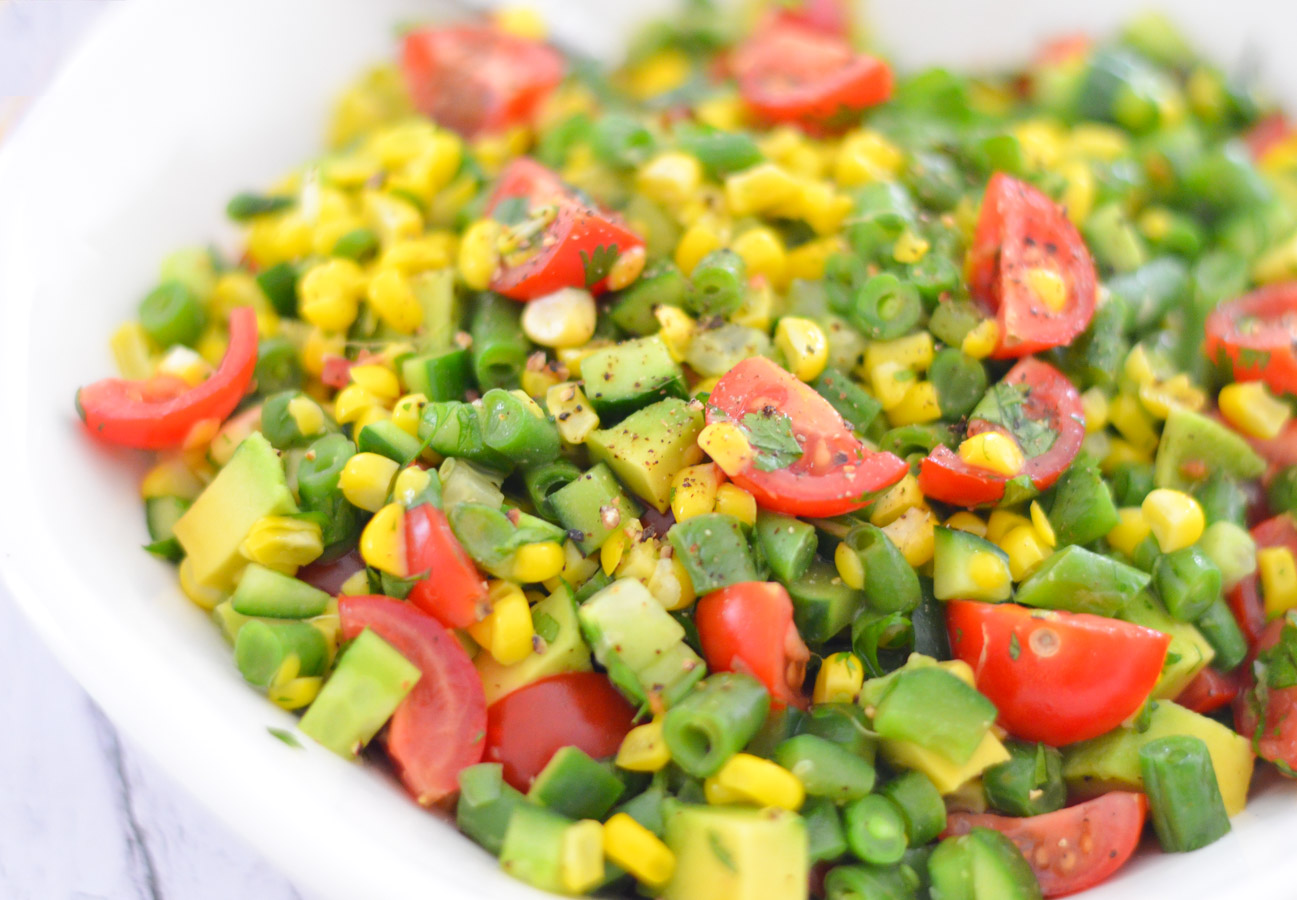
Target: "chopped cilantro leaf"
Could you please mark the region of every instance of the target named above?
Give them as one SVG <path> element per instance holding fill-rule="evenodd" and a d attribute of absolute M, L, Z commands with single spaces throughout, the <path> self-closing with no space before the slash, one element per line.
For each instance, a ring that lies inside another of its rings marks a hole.
<path fill-rule="evenodd" d="M 759 413 L 746 413 L 738 423 L 755 453 L 754 464 L 759 471 L 769 472 L 786 468 L 801 458 L 803 451 L 792 431 L 791 419 L 785 414 L 770 408 Z"/>
<path fill-rule="evenodd" d="M 587 254 L 584 250 L 580 251 L 580 256 L 583 264 L 585 285 L 588 288 L 603 280 L 609 273 L 619 254 L 617 244 L 596 246 L 591 253 Z"/>
<path fill-rule="evenodd" d="M 491 215 L 492 219 L 506 226 L 518 225 L 527 219 L 529 211 L 529 204 L 526 197 L 515 196 L 505 198 L 496 206 Z"/>
<path fill-rule="evenodd" d="M 981 419 L 1001 426 L 1011 433 L 1028 458 L 1036 457 L 1048 451 L 1053 445 L 1057 435 L 1048 422 L 1030 418 L 1025 408 L 1026 388 L 1001 382 L 991 387 L 971 413 L 969 419 Z"/>

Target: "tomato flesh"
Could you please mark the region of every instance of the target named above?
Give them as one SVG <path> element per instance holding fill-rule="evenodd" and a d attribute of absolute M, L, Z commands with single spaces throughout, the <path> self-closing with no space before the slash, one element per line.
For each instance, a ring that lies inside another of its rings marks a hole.
<path fill-rule="evenodd" d="M 709 397 L 706 418 L 708 423 L 727 421 L 741 424 L 746 415 L 786 414 L 803 455 L 787 467 L 764 472 L 753 464 L 730 476 L 734 483 L 753 494 L 761 507 L 791 515 L 818 517 L 839 515 L 866 507 L 875 494 L 897 482 L 909 471 L 905 462 L 891 453 L 870 451 L 856 438 L 836 410 L 813 389 L 764 357 L 750 357 L 737 364 L 719 380 Z"/>
<path fill-rule="evenodd" d="M 977 688 L 997 706 L 1000 724 L 1018 738 L 1060 746 L 1099 736 L 1116 727 L 1138 711 L 1159 678 L 1171 637 L 1147 628 L 1099 616 L 1027 608 L 1019 605 L 953 601 L 946 604 L 948 630 L 953 654 L 973 667 Z"/>
<path fill-rule="evenodd" d="M 1241 689 L 1239 679 L 1233 675 L 1223 674 L 1212 668 L 1208 667 L 1201 670 L 1175 699 L 1177 704 L 1200 714 L 1206 714 L 1229 704 L 1237 697 Z"/>
<path fill-rule="evenodd" d="M 1227 600 L 1236 619 L 1250 646 L 1257 648 L 1267 628 L 1267 619 L 1264 602 L 1260 592 L 1258 575 L 1254 573 L 1241 580 L 1228 594 Z M 1258 550 L 1270 548 L 1286 547 L 1297 556 L 1297 525 L 1290 514 L 1281 514 L 1256 525 L 1251 531 Z"/>
<path fill-rule="evenodd" d="M 351 640 L 368 627 L 423 672 L 419 681 L 397 708 L 387 727 L 386 747 L 403 784 L 421 805 L 432 805 L 457 792 L 459 771 L 482 760 L 485 745 L 482 738 L 487 721 L 484 689 L 475 667 L 458 641 L 441 624 L 408 604 L 383 596 L 343 596 L 338 603 L 343 639 Z"/>
<path fill-rule="evenodd" d="M 102 380 L 77 390 L 76 403 L 85 426 L 97 438 L 115 444 L 141 449 L 168 449 L 182 446 L 195 427 L 204 422 L 221 422 L 231 414 L 248 389 L 254 373 L 258 350 L 256 317 L 252 307 L 239 307 L 230 312 L 228 348 L 217 370 L 203 383 L 191 388 L 181 379 L 163 375 L 142 382 L 113 378 Z"/>
<path fill-rule="evenodd" d="M 502 763 L 504 780 L 524 793 L 556 751 L 565 746 L 576 746 L 595 759 L 613 756 L 633 724 L 635 711 L 601 673 L 576 672 L 552 676 L 529 684 L 496 701 L 487 709 L 484 760 Z"/>
<path fill-rule="evenodd" d="M 1297 394 L 1297 281 L 1264 287 L 1240 298 L 1220 305 L 1209 315 L 1205 327 L 1204 353 L 1211 361 L 1225 357 L 1232 366 L 1234 378 L 1238 381 L 1263 381 L 1278 394 Z"/>
<path fill-rule="evenodd" d="M 490 608 L 487 586 L 472 560 L 457 540 L 444 513 L 430 504 L 425 503 L 406 511 L 405 532 L 408 571 L 413 575 L 427 575 L 416 583 L 409 594 L 409 601 L 450 628 L 467 628 L 485 617 Z"/>
<path fill-rule="evenodd" d="M 1018 361 L 1004 378 L 1004 383 L 1025 386 L 1024 412 L 1029 419 L 1046 423 L 1056 437 L 1047 451 L 1027 459 L 1020 476 L 1028 477 L 1037 490 L 1045 490 L 1057 480 L 1075 458 L 1085 437 L 1085 420 L 1079 392 L 1066 376 L 1050 365 L 1033 358 Z M 998 473 L 969 464 L 948 447 L 940 445 L 921 463 L 919 475 L 920 488 L 926 496 L 951 504 L 970 507 L 999 502 L 1010 479 Z M 1006 432 L 1002 426 L 980 419 L 973 419 L 966 432 L 971 436 L 990 430 Z"/>
<path fill-rule="evenodd" d="M 745 582 L 726 587 L 708 594 L 699 601 L 695 610 L 695 622 L 709 671 L 740 671 L 748 673 L 764 684 L 778 704 L 804 705 L 801 689 L 810 655 L 794 624 L 792 602 L 785 588 L 775 582 Z"/>
<path fill-rule="evenodd" d="M 408 34 L 403 42 L 402 69 L 414 106 L 433 120 L 467 138 L 502 131 L 514 126 L 531 124 L 541 104 L 563 77 L 564 65 L 561 55 L 544 44 L 504 32 L 491 24 L 473 24 L 442 28 L 419 29 Z"/>
<path fill-rule="evenodd" d="M 1058 897 L 1079 892 L 1102 882 L 1128 861 L 1138 846 L 1148 807 L 1147 798 L 1141 793 L 1114 791 L 1074 806 L 1048 813 L 1024 818 L 960 812 L 950 813 L 944 837 L 962 835 L 978 827 L 991 828 L 1004 834 L 1017 846 L 1037 877 L 1043 896 Z"/>
<path fill-rule="evenodd" d="M 969 257 L 970 289 L 975 299 L 996 315 L 1001 337 L 993 357 L 1018 358 L 1068 343 L 1088 326 L 1094 311 L 1098 282 L 1093 260 L 1075 227 L 1053 201 L 1031 185 L 999 172 L 988 183 Z M 1029 273 L 1040 269 L 1061 280 L 1066 297 L 1058 310 L 1052 309 L 1034 286 Z"/>

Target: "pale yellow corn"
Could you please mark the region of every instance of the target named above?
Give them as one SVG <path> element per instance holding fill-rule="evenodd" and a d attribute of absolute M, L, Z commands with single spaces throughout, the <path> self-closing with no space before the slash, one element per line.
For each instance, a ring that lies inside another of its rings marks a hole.
<path fill-rule="evenodd" d="M 375 513 L 385 505 L 391 484 L 400 467 L 397 462 L 379 454 L 368 452 L 354 454 L 347 462 L 339 477 L 339 486 L 345 498 L 354 506 Z"/>
<path fill-rule="evenodd" d="M 824 659 L 816 679 L 812 699 L 814 704 L 829 703 L 854 703 L 862 687 L 864 678 L 864 669 L 859 659 L 852 652 L 842 651 L 830 655 Z"/>
<path fill-rule="evenodd" d="M 358 435 L 366 426 L 382 421 L 390 420 L 392 414 L 385 407 L 376 405 L 362 410 L 353 423 L 352 433 Z"/>
<path fill-rule="evenodd" d="M 376 363 L 352 366 L 349 373 L 352 383 L 360 386 L 381 401 L 390 402 L 400 396 L 400 386 L 398 378 L 392 370 L 386 366 Z"/>
<path fill-rule="evenodd" d="M 1181 491 L 1161 488 L 1152 491 L 1142 502 L 1141 511 L 1163 553 L 1169 553 L 1192 545 L 1201 537 L 1205 527 L 1205 517 L 1202 507 L 1195 498 Z"/>
<path fill-rule="evenodd" d="M 866 350 L 864 364 L 866 370 L 872 370 L 882 364 L 892 362 L 912 371 L 925 372 L 934 360 L 935 350 L 931 334 L 926 331 L 889 341 L 878 341 L 870 343 Z"/>
<path fill-rule="evenodd" d="M 366 571 L 362 569 L 351 576 L 342 584 L 339 590 L 339 596 L 362 596 L 370 593 L 370 589 L 368 575 Z"/>
<path fill-rule="evenodd" d="M 592 295 L 586 290 L 568 287 L 531 301 L 524 306 L 521 323 L 523 331 L 531 341 L 542 346 L 554 348 L 579 347 L 587 343 L 593 336 L 597 322 L 597 309 Z"/>
<path fill-rule="evenodd" d="M 636 177 L 636 185 L 640 193 L 668 207 L 681 206 L 694 197 L 702 182 L 703 173 L 701 164 L 693 155 L 678 151 L 669 151 L 655 156 L 640 168 Z"/>
<path fill-rule="evenodd" d="M 934 514 L 929 509 L 921 507 L 912 507 L 891 523 L 882 529 L 901 552 L 912 567 L 919 568 L 933 559 L 935 543 L 935 527 L 938 523 Z"/>
<path fill-rule="evenodd" d="M 657 537 L 642 538 L 630 541 L 614 573 L 617 578 L 634 578 L 646 586 L 656 571 L 657 564 L 660 560 L 661 543 Z"/>
<path fill-rule="evenodd" d="M 294 574 L 298 568 L 317 559 L 323 551 L 320 525 L 315 521 L 284 516 L 264 516 L 255 523 L 240 546 L 240 554 L 251 561 L 287 574 Z"/>
<path fill-rule="evenodd" d="M 491 611 L 486 617 L 468 628 L 469 635 L 501 665 L 512 665 L 525 659 L 532 653 L 534 632 L 530 608 L 526 596 L 518 585 L 505 581 L 492 581 L 489 588 Z"/>
<path fill-rule="evenodd" d="M 705 426 L 698 436 L 698 445 L 721 469 L 727 475 L 731 477 L 747 468 L 752 463 L 753 451 L 746 437 L 738 427 L 728 422 L 716 422 Z"/>
<path fill-rule="evenodd" d="M 1026 460 L 1021 449 L 1013 438 L 996 431 L 986 431 L 963 440 L 958 449 L 959 457 L 970 465 L 989 470 L 1008 478 L 1016 477 L 1022 470 Z"/>
<path fill-rule="evenodd" d="M 1156 380 L 1157 376 L 1147 352 L 1142 344 L 1138 344 L 1128 353 L 1123 365 L 1123 374 L 1137 385 L 1142 385 Z"/>
<path fill-rule="evenodd" d="M 205 380 L 212 371 L 212 366 L 196 351 L 186 346 L 176 345 L 168 349 L 156 365 L 156 374 L 178 377 L 191 386 L 196 386 Z"/>
<path fill-rule="evenodd" d="M 579 584 L 583 583 L 595 574 L 599 567 L 598 561 L 592 557 L 585 557 L 574 543 L 569 540 L 563 544 L 565 566 L 559 577 L 571 584 Z"/>
<path fill-rule="evenodd" d="M 562 836 L 560 847 L 560 878 L 564 891 L 573 895 L 582 895 L 587 893 L 605 880 L 605 870 L 603 844 L 603 825 L 594 819 L 584 819 L 567 827 Z"/>
<path fill-rule="evenodd" d="M 764 162 L 728 176 L 724 182 L 725 197 L 731 214 L 735 216 L 749 216 L 774 209 L 796 199 L 801 185 L 796 177 L 775 163 Z"/>
<path fill-rule="evenodd" d="M 280 708 L 291 711 L 309 706 L 317 696 L 323 683 L 323 678 L 319 676 L 297 677 L 281 682 L 278 678 L 267 689 L 267 699 Z M 295 653 L 289 656 L 295 658 Z"/>
<path fill-rule="evenodd" d="M 757 502 L 751 493 L 731 483 L 720 484 L 717 490 L 715 508 L 716 512 L 734 517 L 746 525 L 755 525 L 757 513 Z"/>
<path fill-rule="evenodd" d="M 997 554 L 988 550 L 979 550 L 974 553 L 968 564 L 968 572 L 974 583 L 984 591 L 1002 591 L 1008 589 L 1012 580 L 1011 564 Z"/>
<path fill-rule="evenodd" d="M 306 372 L 317 378 L 323 373 L 324 360 L 328 356 L 342 356 L 345 352 L 345 337 L 341 334 L 331 334 L 318 327 L 313 327 L 307 335 L 301 351 L 302 364 Z"/>
<path fill-rule="evenodd" d="M 496 220 L 484 219 L 475 222 L 463 233 L 458 250 L 457 267 L 461 278 L 471 290 L 485 290 L 489 285 L 492 277 L 499 263 L 498 243 L 503 233 L 503 228 Z"/>
<path fill-rule="evenodd" d="M 429 270 L 446 268 L 454 263 L 458 237 L 451 231 L 437 231 L 417 238 L 400 241 L 384 250 L 378 264 L 380 270 L 395 269 L 408 276 Z"/>
<path fill-rule="evenodd" d="M 613 291 L 623 290 L 635 282 L 643 272 L 647 259 L 647 252 L 644 246 L 637 246 L 620 253 L 609 269 L 605 282 L 607 289 Z"/>
<path fill-rule="evenodd" d="M 420 211 L 406 199 L 382 191 L 372 190 L 364 190 L 361 196 L 363 213 L 366 220 L 377 233 L 383 246 L 419 236 L 423 230 L 424 224 Z"/>
<path fill-rule="evenodd" d="M 1076 225 L 1081 226 L 1090 215 L 1093 209 L 1097 191 L 1096 180 L 1090 166 L 1078 159 L 1062 164 L 1059 170 L 1066 182 L 1060 199 L 1069 219 Z"/>
<path fill-rule="evenodd" d="M 431 483 L 431 477 L 428 472 L 417 466 L 410 466 L 401 470 L 393 484 L 393 496 L 394 500 L 404 506 L 409 507 L 427 490 Z"/>
<path fill-rule="evenodd" d="M 810 382 L 817 378 L 827 366 L 829 354 L 828 339 L 819 324 L 810 319 L 786 315 L 778 321 L 775 332 L 775 346 L 782 354 L 792 374 L 803 382 Z"/>
<path fill-rule="evenodd" d="M 1109 411 L 1110 424 L 1133 446 L 1145 452 L 1150 452 L 1156 448 L 1158 443 L 1158 435 L 1152 419 L 1140 401 L 1128 394 L 1121 394 L 1114 398 L 1110 404 Z"/>
<path fill-rule="evenodd" d="M 161 460 L 147 472 L 141 483 L 140 494 L 142 499 L 147 499 L 170 496 L 193 500 L 200 494 L 204 486 L 203 482 L 180 457 L 168 457 Z"/>
<path fill-rule="evenodd" d="M 178 569 L 178 580 L 183 593 L 193 602 L 202 609 L 210 611 L 226 599 L 228 595 L 216 588 L 206 584 L 199 583 L 194 576 L 192 563 L 190 557 L 186 557 L 180 561 Z"/>
<path fill-rule="evenodd" d="M 408 573 L 405 545 L 405 507 L 399 503 L 389 503 L 380 508 L 367 524 L 361 535 L 359 547 L 361 556 L 367 565 L 398 578 L 404 578 Z"/>
<path fill-rule="evenodd" d="M 706 97 L 695 106 L 694 114 L 699 122 L 724 131 L 733 131 L 743 129 L 748 123 L 747 107 L 740 97 L 731 91 Z"/>
<path fill-rule="evenodd" d="M 543 41 L 549 36 L 545 21 L 535 8 L 528 6 L 507 6 L 492 13 L 491 18 L 498 29 L 512 35 L 535 41 Z"/>
<path fill-rule="evenodd" d="M 683 85 L 688 78 L 691 70 L 691 64 L 688 56 L 680 50 L 671 48 L 653 54 L 635 65 L 626 73 L 627 87 L 631 94 L 638 99 L 644 100 L 669 92 Z"/>
<path fill-rule="evenodd" d="M 1138 447 L 1123 438 L 1115 437 L 1108 440 L 1106 453 L 1101 458 L 1101 468 L 1104 474 L 1110 474 L 1120 466 L 1126 463 L 1151 463 L 1153 458 L 1151 449 L 1143 447 Z M 1089 437 L 1106 437 L 1106 435 L 1095 435 Z"/>
<path fill-rule="evenodd" d="M 313 266 L 302 277 L 298 285 L 299 309 L 302 318 L 325 331 L 336 332 L 345 331 L 354 321 L 359 311 L 359 294 L 363 276 L 356 263 L 347 259 L 335 258 Z"/>
<path fill-rule="evenodd" d="M 563 571 L 565 560 L 562 546 L 555 541 L 546 541 L 525 544 L 517 550 L 514 556 L 512 578 L 522 584 L 531 584 L 540 583 L 557 576 Z"/>
<path fill-rule="evenodd" d="M 984 537 L 991 542 L 998 545 L 1001 539 L 1010 531 L 1017 527 L 1022 526 L 1032 527 L 1031 520 L 1022 514 L 1005 509 L 996 509 L 991 512 L 986 524 Z"/>
<path fill-rule="evenodd" d="M 614 532 L 600 545 L 600 564 L 604 574 L 611 575 L 620 564 L 629 542 L 625 529 Z"/>
<path fill-rule="evenodd" d="M 380 270 L 370 281 L 367 290 L 367 295 L 370 305 L 381 321 L 402 334 L 410 334 L 416 331 L 423 322 L 423 308 L 416 297 L 408 279 L 401 271 L 393 268 Z"/>
<path fill-rule="evenodd" d="M 730 323 L 741 325 L 764 332 L 769 332 L 776 301 L 774 289 L 764 278 L 751 283 L 749 288 L 744 294 L 740 307 L 728 316 Z"/>
<path fill-rule="evenodd" d="M 836 238 L 818 238 L 802 244 L 788 251 L 787 256 L 786 273 L 787 279 L 819 280 L 823 277 L 828 259 L 841 250 L 841 241 Z"/>
<path fill-rule="evenodd" d="M 886 412 L 889 420 L 894 426 L 918 424 L 934 421 L 942 417 L 936 387 L 931 381 L 920 381 L 911 385 L 900 402 Z"/>
<path fill-rule="evenodd" d="M 1044 304 L 1048 310 L 1054 313 L 1061 312 L 1067 304 L 1068 290 L 1066 283 L 1060 274 L 1053 269 L 1040 267 L 1028 268 L 1024 278 L 1026 285 Z"/>
<path fill-rule="evenodd" d="M 834 159 L 834 179 L 841 186 L 850 187 L 881 180 L 887 180 L 898 174 L 904 165 L 904 154 L 898 147 L 878 132 L 867 130 L 860 130 L 849 134 L 844 137 Z"/>
<path fill-rule="evenodd" d="M 110 345 L 118 371 L 122 377 L 131 380 L 145 380 L 153 373 L 150 341 L 142 326 L 136 320 L 122 324 L 114 333 L 110 340 Z"/>
<path fill-rule="evenodd" d="M 793 773 L 769 760 L 745 753 L 739 753 L 730 757 L 717 773 L 706 780 L 703 790 L 707 791 L 707 782 L 711 782 L 719 791 L 708 793 L 708 802 L 740 802 L 762 807 L 776 807 L 794 811 L 799 810 L 805 799 L 805 791 L 799 778 Z"/>
<path fill-rule="evenodd" d="M 764 276 L 776 289 L 782 289 L 787 284 L 787 269 L 788 261 L 787 252 L 783 241 L 777 233 L 768 227 L 760 226 L 745 231 L 732 242 L 731 249 L 744 260 L 747 274 L 751 277 Z"/>
<path fill-rule="evenodd" d="M 429 402 L 426 396 L 421 393 L 412 393 L 400 397 L 392 409 L 392 421 L 403 431 L 412 436 L 418 436 L 418 427 L 422 412 Z"/>
<path fill-rule="evenodd" d="M 1000 328 L 997 321 L 993 319 L 985 319 L 968 332 L 961 342 L 960 349 L 967 355 L 975 359 L 985 359 L 993 353 L 999 344 L 1000 336 Z"/>
<path fill-rule="evenodd" d="M 916 382 L 914 373 L 899 362 L 889 360 L 865 369 L 873 393 L 885 411 L 889 411 L 898 408 L 905 399 L 910 389 Z"/>
<path fill-rule="evenodd" d="M 679 556 L 673 555 L 669 557 L 660 558 L 648 580 L 647 587 L 655 599 L 666 609 L 672 611 L 688 608 L 695 602 L 696 595 L 692 582 Z"/>
<path fill-rule="evenodd" d="M 624 738 L 615 757 L 615 764 L 622 769 L 639 772 L 656 772 L 665 767 L 671 760 L 671 755 L 662 734 L 662 717 L 658 716 L 649 722 L 631 729 Z"/>
<path fill-rule="evenodd" d="M 247 229 L 247 245 L 248 253 L 259 267 L 268 268 L 279 263 L 303 257 L 310 252 L 312 245 L 312 226 L 297 210 L 290 210 L 283 213 L 259 217 Z"/>
<path fill-rule="evenodd" d="M 650 831 L 624 812 L 613 815 L 605 824 L 603 830 L 603 849 L 607 858 L 634 876 L 637 880 L 651 889 L 658 890 L 665 886 L 670 880 L 675 868 L 675 857 L 671 850 Z"/>
<path fill-rule="evenodd" d="M 1107 427 L 1109 416 L 1109 404 L 1107 396 L 1097 387 L 1091 387 L 1081 394 L 1082 409 L 1085 420 L 1085 427 L 1088 434 L 1101 432 Z"/>
<path fill-rule="evenodd" d="M 382 404 L 380 398 L 359 384 L 352 383 L 341 389 L 336 396 L 334 402 L 334 417 L 339 424 L 357 423 L 365 411 Z M 358 427 L 355 432 L 360 432 Z"/>
<path fill-rule="evenodd" d="M 895 242 L 893 249 L 893 259 L 897 262 L 911 265 L 920 262 L 930 249 L 930 242 L 909 228 L 906 228 Z"/>
<path fill-rule="evenodd" d="M 1032 500 L 1029 509 L 1031 522 L 1042 542 L 1048 547 L 1053 548 L 1057 543 L 1057 538 L 1053 527 L 1039 502 Z"/>
<path fill-rule="evenodd" d="M 836 234 L 841 228 L 852 207 L 852 200 L 849 196 L 837 192 L 832 184 L 826 181 L 800 178 L 797 192 L 792 200 L 781 204 L 779 209 L 772 211 L 791 218 L 802 219 L 817 235 L 826 236 Z"/>
<path fill-rule="evenodd" d="M 724 246 L 725 236 L 713 223 L 705 219 L 700 219 L 689 226 L 680 237 L 674 251 L 674 260 L 681 271 L 686 276 L 690 275 L 699 262 L 709 253 Z"/>
<path fill-rule="evenodd" d="M 1257 564 L 1267 617 L 1274 618 L 1297 606 L 1297 562 L 1291 549 L 1284 547 L 1273 547 L 1257 550 Z"/>
<path fill-rule="evenodd" d="M 1137 548 L 1151 533 L 1151 529 L 1140 507 L 1124 507 L 1117 510 L 1119 522 L 1106 534 L 1106 541 L 1110 546 L 1129 557 L 1134 555 Z"/>
<path fill-rule="evenodd" d="M 293 397 L 288 403 L 286 411 L 293 420 L 299 433 L 304 437 L 309 437 L 320 433 L 325 425 L 325 419 L 323 411 L 317 402 L 310 398 L 303 395 Z"/>
<path fill-rule="evenodd" d="M 1223 416 L 1239 431 L 1251 437 L 1267 440 L 1278 437 L 1291 417 L 1291 411 L 1287 403 L 1275 397 L 1262 381 L 1233 383 L 1221 389 L 1218 396 L 1218 405 Z"/>
<path fill-rule="evenodd" d="M 834 556 L 835 569 L 845 585 L 854 590 L 860 590 L 864 588 L 866 573 L 863 562 L 857 553 L 844 542 L 840 542 L 835 549 Z"/>
<path fill-rule="evenodd" d="M 549 388 L 545 395 L 546 405 L 555 419 L 560 436 L 565 442 L 575 445 L 583 443 L 588 435 L 599 427 L 600 421 L 580 386 L 577 382 L 562 382 Z"/>
<path fill-rule="evenodd" d="M 1002 537 L 998 544 L 1009 558 L 1009 567 L 1012 578 L 1015 582 L 1021 581 L 1031 569 L 1048 555 L 1048 548 L 1044 545 L 1034 527 L 1027 525 L 1015 527 Z"/>
<path fill-rule="evenodd" d="M 1027 163 L 1031 168 L 1038 169 L 1053 168 L 1058 162 L 1064 149 L 1065 133 L 1060 125 L 1053 121 L 1042 119 L 1035 119 L 1022 122 L 1013 129 L 1013 134 L 1018 140 Z"/>
<path fill-rule="evenodd" d="M 910 508 L 923 505 L 925 498 L 914 475 L 907 473 L 904 477 L 878 498 L 870 509 L 870 523 L 881 528 L 892 522 Z"/>
<path fill-rule="evenodd" d="M 1183 408 L 1195 411 L 1202 409 L 1207 400 L 1205 392 L 1192 383 L 1188 375 L 1183 372 L 1163 381 L 1155 381 L 1142 384 L 1139 388 L 1139 396 L 1142 403 L 1147 410 L 1159 419 L 1165 419 L 1173 408 Z"/>
<path fill-rule="evenodd" d="M 953 513 L 945 522 L 946 527 L 965 532 L 981 537 L 987 537 L 987 523 L 980 516 L 966 510 Z"/>
<path fill-rule="evenodd" d="M 696 326 L 695 320 L 682 310 L 674 306 L 661 305 L 654 310 L 654 315 L 660 326 L 659 336 L 661 337 L 673 359 L 678 362 L 683 360 L 691 342 Z"/>

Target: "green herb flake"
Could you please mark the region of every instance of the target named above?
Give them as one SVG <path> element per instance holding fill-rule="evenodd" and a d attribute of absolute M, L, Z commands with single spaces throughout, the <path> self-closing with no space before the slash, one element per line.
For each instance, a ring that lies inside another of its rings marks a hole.
<path fill-rule="evenodd" d="M 789 416 L 772 408 L 768 408 L 758 413 L 747 413 L 740 419 L 739 426 L 754 451 L 754 465 L 759 471 L 768 472 L 784 469 L 801 459 L 803 451 L 792 430 L 792 424 Z"/>
<path fill-rule="evenodd" d="M 1011 659 L 1015 661 L 1019 659 L 1021 651 L 1020 643 L 1016 633 L 1011 633 L 1009 643 L 1009 654 Z"/>
<path fill-rule="evenodd" d="M 606 278 L 619 255 L 618 244 L 596 246 L 591 253 L 587 254 L 584 250 L 580 251 L 580 256 L 583 266 L 585 287 L 589 288 Z"/>
<path fill-rule="evenodd" d="M 708 834 L 709 845 L 713 853 L 721 864 L 732 873 L 737 873 L 737 867 L 734 859 L 730 851 L 726 848 L 718 834 L 713 831 L 709 831 Z"/>
<path fill-rule="evenodd" d="M 545 612 L 532 609 L 532 616 L 533 628 L 536 634 L 548 643 L 554 641 L 560 633 L 560 624 L 554 617 Z"/>
<path fill-rule="evenodd" d="M 990 388 L 970 415 L 971 420 L 981 419 L 1001 426 L 1013 436 L 1028 458 L 1034 458 L 1048 451 L 1058 436 L 1047 421 L 1034 419 L 1029 416 L 1025 404 L 1028 391 L 1024 386 L 1000 382 Z"/>
<path fill-rule="evenodd" d="M 520 224 L 528 218 L 529 204 L 526 197 L 518 196 L 510 196 L 501 200 L 492 211 L 491 218 L 506 226 L 512 226 Z"/>
<path fill-rule="evenodd" d="M 290 747 L 297 749 L 301 749 L 302 745 L 293 734 L 289 731 L 275 727 L 267 727 L 267 732 L 273 737 Z"/>
<path fill-rule="evenodd" d="M 234 196 L 227 205 L 226 211 L 229 218 L 241 222 L 247 221 L 255 217 L 282 211 L 294 205 L 295 201 L 292 196 L 272 195 L 262 195 L 244 192 Z"/>

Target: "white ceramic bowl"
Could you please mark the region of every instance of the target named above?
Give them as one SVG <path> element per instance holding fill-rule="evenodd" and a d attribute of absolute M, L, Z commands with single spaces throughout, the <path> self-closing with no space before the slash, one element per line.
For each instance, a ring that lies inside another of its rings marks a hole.
<path fill-rule="evenodd" d="M 176 589 L 173 570 L 138 550 L 146 538 L 136 490 L 144 462 L 134 453 L 108 451 L 86 439 L 72 411 L 73 391 L 112 370 L 106 339 L 152 282 L 159 259 L 171 248 L 228 235 L 221 210 L 233 191 L 263 184 L 317 150 L 329 99 L 362 65 L 392 52 L 392 24 L 436 11 L 414 0 L 281 2 L 133 0 L 115 9 L 0 156 L 0 380 L 5 438 L 0 443 L 0 552 L 9 589 L 60 657 L 132 740 L 311 894 L 333 898 L 488 897 L 500 900 L 543 896 L 500 873 L 491 859 L 441 820 L 415 807 L 387 778 L 370 769 L 344 763 L 307 740 L 296 750 L 268 735 L 267 727 L 292 728 L 294 720 L 244 687 L 217 630 Z M 1023 58 L 1042 37 L 1075 28 L 1106 29 L 1127 14 L 1124 0 L 1066 4 L 1012 1 L 898 0 L 875 4 L 874 22 L 903 65 L 1003 62 Z M 1266 783 L 1228 837 L 1203 852 L 1179 857 L 1148 855 L 1089 896 L 1097 900 L 1175 895 L 1177 899 L 1297 895 L 1297 861 L 1289 836 L 1297 824 L 1297 797 L 1289 784 Z M 1222 63 L 1261 62 L 1271 83 L 1297 98 L 1296 7 L 1291 2 L 1189 0 L 1166 4 Z M 629 20 L 658 5 L 540 2 L 567 43 L 614 58 Z"/>

